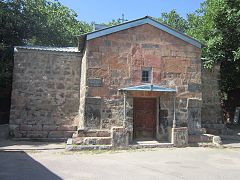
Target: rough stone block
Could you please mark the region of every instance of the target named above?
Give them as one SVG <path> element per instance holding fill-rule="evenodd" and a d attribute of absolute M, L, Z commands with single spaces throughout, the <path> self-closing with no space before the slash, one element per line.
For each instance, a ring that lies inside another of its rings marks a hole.
<path fill-rule="evenodd" d="M 108 40 L 104 40 L 104 45 L 107 46 L 111 46 L 112 43 L 110 43 L 112 42 Z"/>
<path fill-rule="evenodd" d="M 75 131 L 50 131 L 48 135 L 49 138 L 68 138 L 72 137 L 72 136 L 74 132 Z"/>
<path fill-rule="evenodd" d="M 189 98 L 187 101 L 187 107 L 190 108 L 201 108 L 202 106 L 202 100 L 201 99 L 193 98 Z"/>
<path fill-rule="evenodd" d="M 12 130 L 19 130 L 20 125 L 16 124 L 9 124 L 9 129 Z"/>
<path fill-rule="evenodd" d="M 188 86 L 188 91 L 191 92 L 201 92 L 201 84 L 193 83 L 189 83 Z"/>
<path fill-rule="evenodd" d="M 86 104 L 91 104 L 100 105 L 101 103 L 101 98 L 97 97 L 87 97 L 86 100 Z"/>
<path fill-rule="evenodd" d="M 153 49 L 161 47 L 158 45 L 160 44 L 148 44 L 144 43 L 146 44 L 142 44 L 142 48 L 149 49 Z"/>
<path fill-rule="evenodd" d="M 172 143 L 173 143 L 175 147 L 184 147 L 188 145 L 188 128 L 186 127 L 181 127 L 179 128 L 172 128 Z"/>
<path fill-rule="evenodd" d="M 25 132 L 21 132 L 18 130 L 10 130 L 9 133 L 10 137 L 19 138 L 24 137 L 23 133 Z"/>
<path fill-rule="evenodd" d="M 46 131 L 27 131 L 27 133 L 26 137 L 29 138 L 47 138 L 48 132 Z"/>
<path fill-rule="evenodd" d="M 32 125 L 32 131 L 42 131 L 43 129 L 42 125 Z"/>
<path fill-rule="evenodd" d="M 57 130 L 57 127 L 59 126 L 55 125 L 43 125 L 43 130 L 46 131 L 53 131 Z"/>
<path fill-rule="evenodd" d="M 188 108 L 188 126 L 189 134 L 200 134 L 201 132 L 201 108 Z"/>
<path fill-rule="evenodd" d="M 62 83 L 58 83 L 56 88 L 61 90 L 62 89 L 66 88 L 64 87 L 66 86 Z"/>
<path fill-rule="evenodd" d="M 214 136 L 213 139 L 213 141 L 212 141 L 214 145 L 217 145 L 218 146 L 222 144 L 222 141 L 220 136 Z"/>
<path fill-rule="evenodd" d="M 73 138 L 72 141 L 73 144 L 82 145 L 110 145 L 111 143 L 111 138 L 109 137 L 75 137 L 77 138 Z"/>
<path fill-rule="evenodd" d="M 200 143 L 198 142 L 212 143 L 213 139 L 214 136 L 209 134 L 201 134 L 199 135 L 189 135 L 188 138 L 188 142 L 191 143 Z"/>
<path fill-rule="evenodd" d="M 111 132 L 112 136 L 111 134 L 112 140 L 112 146 L 115 147 L 123 147 L 128 145 L 129 143 L 129 137 L 127 129 L 122 127 L 112 127 Z"/>
<path fill-rule="evenodd" d="M 63 126 L 59 126 L 57 129 L 57 130 L 64 131 L 76 131 L 77 130 L 77 126 L 65 125 L 61 125 Z"/>
<path fill-rule="evenodd" d="M 28 125 L 22 124 L 20 126 L 20 130 L 23 131 L 31 131 L 32 129 L 32 125 Z"/>

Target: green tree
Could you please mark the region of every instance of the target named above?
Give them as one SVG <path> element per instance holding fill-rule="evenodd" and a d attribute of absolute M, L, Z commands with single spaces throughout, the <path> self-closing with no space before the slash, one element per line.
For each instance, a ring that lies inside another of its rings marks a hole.
<path fill-rule="evenodd" d="M 112 21 L 107 23 L 104 23 L 104 25 L 109 26 L 114 26 L 122 23 L 121 19 L 119 18 L 120 19 L 115 20 L 117 19 L 112 19 Z"/>
<path fill-rule="evenodd" d="M 162 13 L 160 17 L 155 19 L 158 20 L 156 21 L 162 22 L 177 30 L 183 32 L 187 32 L 185 31 L 189 28 L 188 21 L 182 17 L 177 13 L 175 9 L 173 10 L 172 10 L 168 13 Z"/>
<path fill-rule="evenodd" d="M 60 4 L 57 0 L 53 1 L 47 0 L 2 0 L 0 3 L 0 103 L 0 107 L 10 106 L 11 82 L 12 78 L 13 56 L 13 46 L 24 45 L 35 45 L 58 46 L 77 46 L 77 36 L 83 33 L 90 31 L 92 27 L 86 23 L 76 20 L 77 15 L 75 12 Z M 2 119 L 6 119 L 4 114 L 4 118 L 0 116 L 0 124 Z"/>
<path fill-rule="evenodd" d="M 205 68 L 211 68 L 214 64 L 219 63 L 221 66 L 221 89 L 223 93 L 227 93 L 231 89 L 239 88 L 240 86 L 240 25 L 240 0 L 206 0 L 202 5 L 200 9 L 194 14 L 190 14 L 188 17 L 189 24 L 191 25 L 187 32 L 189 35 L 198 39 L 204 43 L 203 51 L 204 63 Z"/>
<path fill-rule="evenodd" d="M 220 86 L 222 97 L 223 102 L 225 103 L 224 107 L 225 111 L 225 116 L 233 117 L 235 110 L 236 106 L 239 106 L 240 84 L 240 16 L 240 0 L 205 0 L 200 9 L 193 14 L 190 14 L 188 17 L 190 27 L 187 32 L 189 35 L 198 39 L 204 44 L 202 51 L 203 60 L 203 64 L 205 68 L 212 68 L 216 63 L 220 64 L 220 70 L 221 74 L 220 81 Z"/>

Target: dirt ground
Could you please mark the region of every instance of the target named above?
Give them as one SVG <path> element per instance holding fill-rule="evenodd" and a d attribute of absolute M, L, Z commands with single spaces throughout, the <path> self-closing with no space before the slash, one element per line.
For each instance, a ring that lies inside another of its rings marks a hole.
<path fill-rule="evenodd" d="M 226 179 L 237 180 L 240 176 L 240 148 L 204 148 L 198 147 L 150 149 L 112 151 L 94 151 L 68 152 L 64 150 L 65 144 L 59 143 L 12 141 L 0 140 L 0 180 L 29 179 L 78 179 L 82 180 L 95 179 L 178 179 L 205 179 Z"/>

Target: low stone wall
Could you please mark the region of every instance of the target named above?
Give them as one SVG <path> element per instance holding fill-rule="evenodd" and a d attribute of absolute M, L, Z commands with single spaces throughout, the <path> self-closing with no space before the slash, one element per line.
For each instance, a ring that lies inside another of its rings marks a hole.
<path fill-rule="evenodd" d="M 203 134 L 201 135 L 189 135 L 188 140 L 189 143 L 199 143 L 204 142 L 209 143 L 207 142 L 211 143 L 213 140 L 213 136 L 215 135 L 207 134 Z"/>
<path fill-rule="evenodd" d="M 10 119 L 9 125 L 10 129 L 10 136 L 17 138 L 62 138 L 71 137 L 76 128 L 77 124 L 76 120 L 78 115 L 79 105 L 80 81 L 81 54 L 72 52 L 62 52 L 42 50 L 33 50 L 21 48 L 17 48 L 15 52 L 13 76 L 12 93 Z"/>
<path fill-rule="evenodd" d="M 211 143 L 213 145 L 218 146 L 222 144 L 222 141 L 220 136 L 216 136 L 211 134 L 203 134 L 199 135 L 189 135 L 188 140 L 188 142 L 193 144 L 204 143 Z"/>
<path fill-rule="evenodd" d="M 214 134 L 222 134 L 224 130 L 223 117 L 222 109 L 220 103 L 220 92 L 219 85 L 220 75 L 220 71 L 219 66 L 215 66 L 212 70 L 204 69 L 202 71 L 202 102 L 203 100 L 201 113 L 202 115 L 202 127 L 207 129 L 207 133 Z"/>

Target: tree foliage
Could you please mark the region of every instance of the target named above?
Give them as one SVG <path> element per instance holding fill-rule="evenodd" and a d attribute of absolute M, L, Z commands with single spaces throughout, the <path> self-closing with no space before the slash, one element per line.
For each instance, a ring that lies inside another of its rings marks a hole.
<path fill-rule="evenodd" d="M 240 0 L 206 0 L 202 5 L 200 9 L 194 14 L 189 15 L 188 18 L 189 23 L 191 26 L 187 32 L 189 35 L 198 39 L 204 43 L 203 52 L 203 56 L 205 57 L 204 64 L 205 68 L 211 68 L 214 64 L 219 63 L 221 68 L 221 89 L 223 93 L 227 93 L 231 89 L 240 88 L 240 23 Z"/>
<path fill-rule="evenodd" d="M 122 21 L 119 17 L 119 19 L 111 19 L 113 20 L 107 23 L 102 23 L 105 25 L 111 27 L 109 26 L 114 26 L 122 23 Z"/>
<path fill-rule="evenodd" d="M 83 22 L 81 22 L 76 19 L 77 15 L 75 12 L 62 5 L 57 1 L 37 0 L 39 1 L 31 0 L 9 0 L 1 2 L 1 40 L 3 44 L 11 44 L 13 45 L 30 44 L 46 45 L 63 46 L 77 45 L 76 36 L 91 30 L 91 26 Z"/>
<path fill-rule="evenodd" d="M 168 13 L 162 13 L 160 17 L 155 19 L 158 20 L 160 22 L 162 22 L 177 30 L 183 32 L 187 32 L 185 31 L 189 28 L 188 21 L 182 17 L 177 13 L 175 9 L 173 10 L 172 10 Z"/>
<path fill-rule="evenodd" d="M 22 45 L 36 45 L 69 46 L 77 46 L 77 35 L 91 31 L 91 26 L 86 23 L 76 20 L 77 15 L 75 12 L 62 5 L 57 1 L 39 0 L 5 0 L 0 2 L 0 64 L 1 62 L 0 71 L 0 85 L 6 85 L 10 80 L 11 68 L 12 64 L 11 63 L 13 56 L 13 46 Z"/>
<path fill-rule="evenodd" d="M 161 13 L 161 16 L 157 18 L 154 18 L 154 19 L 171 27 L 177 30 L 182 32 L 186 32 L 188 30 L 189 26 L 188 21 L 182 17 L 177 13 L 175 9 L 174 9 L 169 12 L 170 13 L 163 12 L 165 13 Z M 123 22 L 123 20 L 121 18 L 117 19 L 111 19 L 113 20 L 107 23 L 102 23 L 107 26 L 112 26 L 117 25 L 123 23 Z M 125 20 L 124 22 L 127 22 L 127 20 Z"/>
<path fill-rule="evenodd" d="M 90 31 L 92 27 L 86 23 L 76 20 L 77 15 L 75 12 L 60 4 L 57 0 L 53 1 L 49 0 L 2 0 L 0 3 L 0 103 L 1 107 L 5 107 L 2 103 L 7 101 L 10 102 L 11 85 L 13 61 L 13 46 L 26 45 L 65 46 L 77 46 L 77 36 L 83 33 Z"/>

